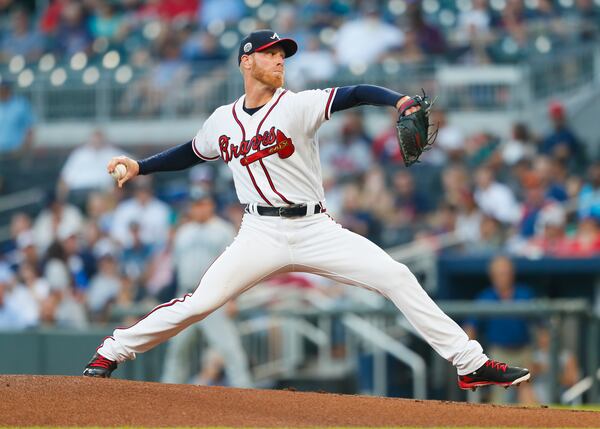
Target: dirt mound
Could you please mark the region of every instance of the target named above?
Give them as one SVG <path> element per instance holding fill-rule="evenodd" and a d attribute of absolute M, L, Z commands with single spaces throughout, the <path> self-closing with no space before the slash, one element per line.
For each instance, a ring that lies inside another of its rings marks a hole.
<path fill-rule="evenodd" d="M 600 427 L 600 413 L 579 411 L 507 407 L 498 406 L 329 394 L 164 384 L 118 380 L 92 379 L 80 377 L 22 376 L 0 375 L 0 425 L 21 426 L 202 426 L 265 427 L 350 426 L 424 426 L 567 427 Z"/>

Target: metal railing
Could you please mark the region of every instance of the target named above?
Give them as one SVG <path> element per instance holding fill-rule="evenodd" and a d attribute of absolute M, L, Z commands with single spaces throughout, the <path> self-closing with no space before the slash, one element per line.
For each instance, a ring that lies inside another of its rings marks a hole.
<path fill-rule="evenodd" d="M 560 403 L 561 397 L 559 386 L 560 369 L 559 352 L 561 343 L 560 329 L 566 317 L 576 317 L 587 325 L 586 353 L 586 373 L 595 375 L 600 365 L 599 354 L 600 341 L 599 328 L 600 318 L 592 312 L 590 304 L 585 300 L 575 299 L 569 300 L 565 299 L 549 300 L 540 299 L 528 301 L 504 303 L 474 303 L 470 301 L 451 301 L 438 303 L 442 310 L 451 317 L 475 317 L 486 318 L 502 316 L 516 316 L 526 318 L 550 320 L 550 344 L 548 353 L 550 358 L 549 371 L 551 375 L 551 382 L 549 388 L 549 395 L 553 403 Z M 308 309 L 286 310 L 286 317 L 301 318 L 344 318 L 349 315 L 360 318 L 369 317 L 383 318 L 392 316 L 401 317 L 399 311 L 391 305 L 376 309 L 356 304 L 326 310 L 320 309 Z M 363 337 L 383 346 L 385 351 L 395 356 L 398 354 L 402 356 L 402 360 L 406 362 L 406 355 L 394 346 L 384 346 L 385 340 L 389 337 L 384 337 L 376 328 L 365 333 L 363 323 L 356 331 L 361 331 Z M 588 390 L 590 401 L 596 404 L 600 399 L 600 383 L 596 377 L 590 377 Z M 415 393 L 421 388 L 414 384 Z M 420 370 L 417 362 L 415 369 Z M 285 317 L 276 312 L 278 316 Z"/>

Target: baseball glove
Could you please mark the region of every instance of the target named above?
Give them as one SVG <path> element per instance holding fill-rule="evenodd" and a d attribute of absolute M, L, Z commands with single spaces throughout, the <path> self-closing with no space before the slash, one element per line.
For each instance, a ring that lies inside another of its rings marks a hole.
<path fill-rule="evenodd" d="M 423 96 L 416 95 L 409 100 L 403 103 L 399 111 L 399 117 L 396 124 L 398 141 L 405 166 L 409 166 L 417 162 L 421 154 L 425 151 L 429 149 L 434 142 L 437 135 L 437 129 L 430 133 L 429 113 L 433 103 L 423 90 Z M 407 115 L 404 113 L 409 109 L 416 106 L 421 106 L 420 110 Z"/>

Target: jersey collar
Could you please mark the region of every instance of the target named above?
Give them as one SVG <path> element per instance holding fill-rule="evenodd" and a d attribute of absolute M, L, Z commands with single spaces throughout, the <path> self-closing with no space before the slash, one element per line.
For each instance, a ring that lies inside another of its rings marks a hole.
<path fill-rule="evenodd" d="M 277 100 L 279 96 L 286 89 L 282 88 L 278 88 L 274 93 L 271 99 L 265 104 L 256 112 L 252 115 L 250 115 L 243 109 L 244 101 L 245 103 L 246 94 L 242 95 L 238 100 L 236 107 L 236 112 L 240 117 L 240 115 L 246 118 L 258 118 L 256 117 L 263 119 L 261 113 L 267 111 L 273 103 Z"/>

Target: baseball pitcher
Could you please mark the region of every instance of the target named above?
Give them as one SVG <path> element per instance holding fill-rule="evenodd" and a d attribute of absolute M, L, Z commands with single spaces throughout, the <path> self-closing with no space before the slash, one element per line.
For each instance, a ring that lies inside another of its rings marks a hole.
<path fill-rule="evenodd" d="M 343 228 L 327 215 L 319 159 L 318 128 L 335 113 L 361 104 L 393 106 L 399 110 L 398 135 L 406 166 L 412 164 L 430 144 L 427 113 L 430 105 L 426 97 L 409 97 L 381 87 L 365 85 L 302 91 L 297 93 L 284 89 L 285 60 L 297 51 L 297 43 L 268 29 L 250 33 L 239 45 L 238 61 L 246 93 L 232 103 L 216 109 L 191 141 L 140 161 L 118 156 L 108 163 L 108 172 L 113 173 L 118 167 L 126 174 L 119 174 L 118 187 L 138 175 L 185 169 L 199 163 L 220 160 L 226 163 L 232 171 L 237 194 L 246 211 L 238 235 L 201 278 L 195 291 L 157 307 L 133 326 L 115 329 L 113 335 L 104 339 L 84 371 L 84 376 L 109 377 L 118 364 L 131 359 L 165 341 L 190 325 L 203 319 L 231 299 L 271 276 L 282 272 L 300 271 L 318 274 L 340 282 L 378 292 L 392 301 L 436 352 L 457 367 L 459 388 L 470 389 L 486 385 L 513 386 L 529 379 L 529 371 L 489 359 L 478 342 L 469 339 L 465 332 L 438 307 L 422 288 L 410 270 L 367 239 Z"/>

